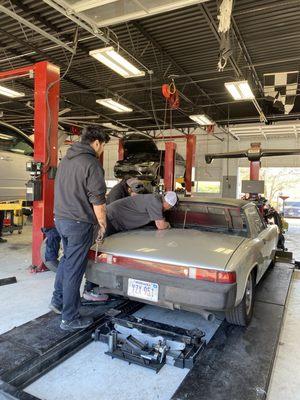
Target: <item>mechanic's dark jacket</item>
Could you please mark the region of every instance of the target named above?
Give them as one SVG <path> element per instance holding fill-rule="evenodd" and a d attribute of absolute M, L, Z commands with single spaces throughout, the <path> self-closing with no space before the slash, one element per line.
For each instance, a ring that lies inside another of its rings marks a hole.
<path fill-rule="evenodd" d="M 59 165 L 55 181 L 54 213 L 56 219 L 65 219 L 86 222 L 93 224 L 97 223 L 95 215 L 93 211 L 92 205 L 98 205 L 105 204 L 105 200 L 106 186 L 104 178 L 104 171 L 100 164 L 95 152 L 90 145 L 77 142 L 68 149 L 65 157 L 62 160 Z"/>
<path fill-rule="evenodd" d="M 106 200 L 106 204 L 108 205 L 115 201 L 129 196 L 128 187 L 126 181 L 127 180 L 122 180 L 112 188 L 107 196 Z"/>

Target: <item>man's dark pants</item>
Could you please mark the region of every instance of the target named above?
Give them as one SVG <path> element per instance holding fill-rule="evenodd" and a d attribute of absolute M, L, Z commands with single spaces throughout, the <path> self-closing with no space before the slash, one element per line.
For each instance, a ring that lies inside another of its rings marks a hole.
<path fill-rule="evenodd" d="M 58 306 L 63 305 L 62 315 L 62 319 L 66 321 L 71 321 L 79 317 L 80 299 L 80 287 L 87 263 L 87 255 L 93 241 L 93 224 L 72 220 L 56 219 L 55 223 L 57 230 L 60 234 L 63 246 L 64 254 L 59 263 L 56 275 L 52 303 Z"/>
<path fill-rule="evenodd" d="M 2 235 L 3 228 L 4 222 L 4 212 L 2 209 L 0 212 L 0 238 Z"/>

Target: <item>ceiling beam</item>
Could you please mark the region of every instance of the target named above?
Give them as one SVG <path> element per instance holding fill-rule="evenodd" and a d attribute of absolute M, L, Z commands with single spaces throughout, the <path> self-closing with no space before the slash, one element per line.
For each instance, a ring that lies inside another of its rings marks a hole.
<path fill-rule="evenodd" d="M 23 25 L 27 26 L 30 29 L 38 33 L 42 36 L 58 45 L 63 48 L 74 54 L 75 50 L 66 44 L 56 37 L 52 35 L 35 25 L 31 23 L 31 22 L 17 14 L 13 11 L 4 6 L 0 5 L 0 12 L 4 13 L 5 14 L 14 19 Z"/>
<path fill-rule="evenodd" d="M 11 0 L 13 4 L 17 6 L 24 12 L 28 13 L 31 17 L 33 16 L 35 20 L 43 24 L 48 28 L 53 30 L 58 33 L 60 29 L 59 27 L 52 23 L 49 25 L 48 21 L 44 18 L 41 19 L 40 15 L 37 13 L 32 13 L 30 8 L 21 1 L 19 0 Z M 138 105 L 126 99 L 124 99 L 127 103 L 145 115 L 154 119 L 154 116 L 144 109 Z M 114 97 L 118 97 L 122 98 L 118 92 L 113 92 L 110 88 L 103 84 L 102 85 L 102 93 L 107 93 Z M 77 48 L 82 51 L 89 57 L 89 50 L 83 43 L 78 43 Z M 91 87 L 97 87 L 99 83 L 89 80 L 91 84 L 89 87 L 84 85 L 87 90 Z M 71 67 L 71 73 L 75 73 L 79 76 L 82 77 L 81 73 L 73 68 L 75 67 Z M 64 40 L 73 40 L 73 38 L 68 35 L 63 35 Z M 164 124 L 166 122 L 161 119 L 157 118 L 160 123 Z M 55 61 L 58 65 L 62 65 L 62 63 L 58 61 Z"/>
<path fill-rule="evenodd" d="M 260 94 L 260 95 L 264 97 L 264 92 L 263 87 L 259 78 L 256 70 L 254 66 L 250 55 L 247 48 L 244 40 L 240 32 L 236 22 L 233 16 L 231 17 L 232 25 L 232 30 L 235 36 L 239 46 L 241 50 L 245 60 L 252 74 L 253 79 L 257 87 Z"/>
<path fill-rule="evenodd" d="M 163 57 L 167 58 L 180 74 L 186 75 L 186 72 L 183 67 L 176 62 L 176 61 L 157 41 L 143 26 L 140 22 L 136 21 L 131 21 L 132 25 L 158 50 Z M 195 82 L 194 82 L 192 78 L 188 76 L 188 80 L 196 87 L 198 91 L 208 99 L 212 104 L 213 105 L 215 104 L 214 100 L 209 96 L 205 90 L 201 88 L 202 87 Z M 221 108 L 217 106 L 215 107 L 220 110 L 225 115 L 225 111 Z M 195 103 L 194 106 L 196 107 Z"/>
<path fill-rule="evenodd" d="M 218 31 L 218 29 L 213 17 L 205 4 L 199 4 L 198 6 L 200 9 L 207 22 L 219 44 L 220 46 L 221 42 L 221 37 Z M 239 67 L 238 64 L 233 56 L 231 55 L 228 59 L 231 65 L 238 77 L 244 79 L 244 77 L 242 71 Z M 261 119 L 265 122 L 268 122 L 264 112 L 255 97 L 252 101 L 259 114 Z"/>

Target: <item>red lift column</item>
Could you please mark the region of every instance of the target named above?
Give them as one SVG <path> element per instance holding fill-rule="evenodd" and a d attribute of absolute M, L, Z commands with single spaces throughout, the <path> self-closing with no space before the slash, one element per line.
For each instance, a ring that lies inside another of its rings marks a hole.
<path fill-rule="evenodd" d="M 118 161 L 120 161 L 124 159 L 124 141 L 123 139 L 119 139 L 118 150 Z"/>
<path fill-rule="evenodd" d="M 259 180 L 260 165 L 260 161 L 250 161 L 250 180 Z"/>
<path fill-rule="evenodd" d="M 175 166 L 175 165 L 176 143 L 174 142 L 166 142 L 165 145 L 165 153 L 164 174 L 164 181 L 165 191 L 173 191 L 174 189 Z"/>
<path fill-rule="evenodd" d="M 50 179 L 48 175 L 49 169 L 57 166 L 57 156 L 58 152 L 57 145 L 58 123 L 59 99 L 59 86 L 60 69 L 56 66 L 48 62 L 44 61 L 34 65 L 34 133 L 35 138 L 34 143 L 34 162 L 43 162 L 44 168 L 44 172 L 42 175 L 42 201 L 33 201 L 32 266 L 39 269 L 42 264 L 40 253 L 40 247 L 44 237 L 41 228 L 44 227 L 48 228 L 54 226 L 53 214 L 54 198 L 54 179 Z M 47 96 L 48 98 L 48 106 L 47 103 Z"/>
<path fill-rule="evenodd" d="M 196 142 L 196 136 L 194 135 L 187 135 L 186 150 L 186 161 L 185 182 L 185 195 L 187 196 L 191 196 L 192 188 L 192 170 L 195 165 Z"/>

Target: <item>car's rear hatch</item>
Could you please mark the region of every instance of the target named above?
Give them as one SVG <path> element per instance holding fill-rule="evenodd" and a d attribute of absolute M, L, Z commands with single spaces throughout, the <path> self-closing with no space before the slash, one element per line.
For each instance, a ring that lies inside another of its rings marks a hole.
<path fill-rule="evenodd" d="M 154 230 L 136 230 L 115 234 L 105 239 L 104 243 L 101 247 L 101 252 L 118 256 L 167 264 L 191 267 L 206 268 L 211 268 L 220 270 L 224 270 L 233 253 L 245 239 L 244 237 L 230 235 L 216 232 L 202 231 L 191 229 L 175 229 L 160 231 Z"/>

